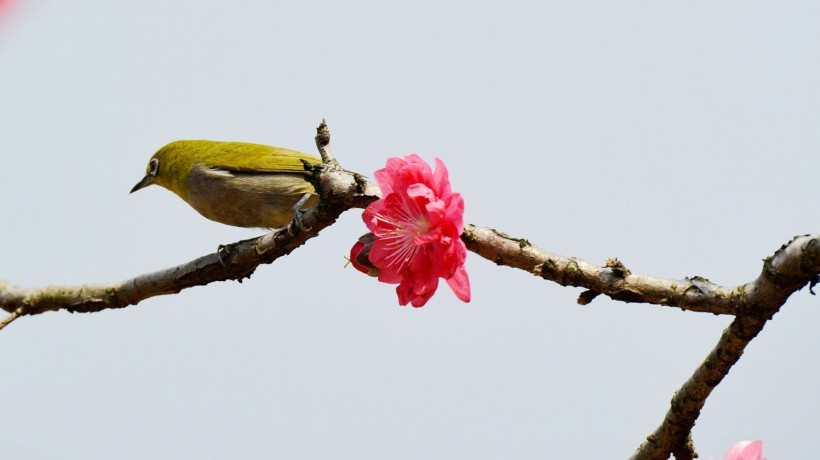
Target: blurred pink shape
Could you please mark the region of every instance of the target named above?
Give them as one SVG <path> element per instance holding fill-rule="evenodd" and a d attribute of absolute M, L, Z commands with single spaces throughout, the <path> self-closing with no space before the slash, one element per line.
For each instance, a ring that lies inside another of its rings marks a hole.
<path fill-rule="evenodd" d="M 16 0 L 0 0 L 0 20 L 4 19 L 5 17 L 9 15 L 16 3 Z"/>
<path fill-rule="evenodd" d="M 742 441 L 737 443 L 733 446 L 730 449 L 724 456 L 724 460 L 767 460 L 762 454 L 762 440 L 757 441 Z"/>

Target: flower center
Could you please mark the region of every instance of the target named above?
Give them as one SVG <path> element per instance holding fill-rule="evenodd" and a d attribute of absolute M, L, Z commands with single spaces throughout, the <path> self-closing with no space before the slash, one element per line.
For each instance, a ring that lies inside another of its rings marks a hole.
<path fill-rule="evenodd" d="M 403 211 L 395 215 L 388 216 L 383 214 L 377 214 L 376 218 L 387 225 L 381 231 L 376 233 L 378 238 L 383 240 L 389 252 L 387 259 L 388 266 L 398 273 L 405 269 L 424 245 L 429 243 L 419 241 L 417 237 L 426 235 L 429 229 L 429 220 L 423 216 L 414 216 Z"/>

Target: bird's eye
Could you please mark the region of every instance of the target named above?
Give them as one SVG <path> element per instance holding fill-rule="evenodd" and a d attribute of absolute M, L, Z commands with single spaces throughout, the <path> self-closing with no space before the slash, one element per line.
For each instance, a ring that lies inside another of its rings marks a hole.
<path fill-rule="evenodd" d="M 150 160 L 149 165 L 149 169 L 148 174 L 152 177 L 156 177 L 158 171 L 159 161 L 157 158 L 154 158 Z"/>

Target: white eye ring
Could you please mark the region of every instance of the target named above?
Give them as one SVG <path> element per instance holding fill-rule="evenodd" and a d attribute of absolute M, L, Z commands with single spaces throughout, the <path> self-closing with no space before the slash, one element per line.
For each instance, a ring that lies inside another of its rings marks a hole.
<path fill-rule="evenodd" d="M 157 158 L 154 158 L 150 160 L 149 165 L 149 170 L 148 174 L 152 177 L 156 177 L 157 173 L 158 173 L 159 161 Z"/>

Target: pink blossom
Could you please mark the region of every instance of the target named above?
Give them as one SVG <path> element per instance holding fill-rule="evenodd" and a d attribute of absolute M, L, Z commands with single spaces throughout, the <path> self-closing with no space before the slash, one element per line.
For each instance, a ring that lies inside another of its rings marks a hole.
<path fill-rule="evenodd" d="M 363 214 L 363 220 L 374 237 L 370 245 L 362 238 L 351 250 L 351 260 L 360 271 L 373 274 L 377 272 L 379 281 L 398 285 L 396 289 L 401 305 L 423 306 L 436 291 L 440 278 L 444 279 L 459 299 L 470 302 L 469 280 L 464 265 L 466 258 L 466 247 L 459 237 L 463 231 L 464 202 L 460 194 L 452 192 L 446 166 L 437 157 L 435 173 L 418 155 L 413 154 L 400 158 L 389 158 L 385 168 L 374 173 L 384 197 L 369 205 Z M 373 268 L 366 264 L 368 259 Z"/>
<path fill-rule="evenodd" d="M 15 0 L 0 0 L 0 19 L 2 19 L 6 16 L 10 14 L 11 11 L 15 5 Z"/>
<path fill-rule="evenodd" d="M 756 441 L 742 441 L 737 443 L 729 449 L 724 456 L 724 460 L 767 460 L 762 454 L 762 440 Z"/>

